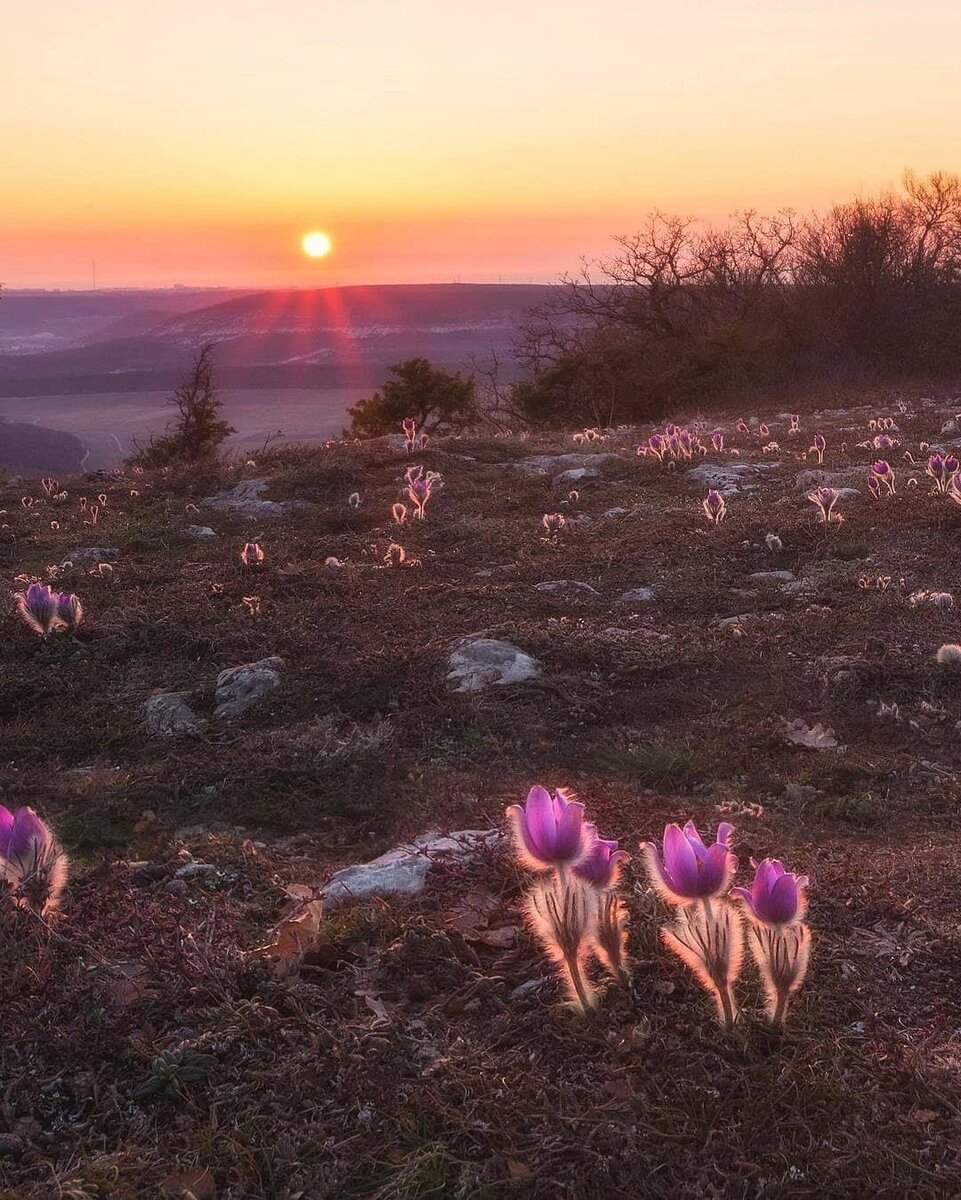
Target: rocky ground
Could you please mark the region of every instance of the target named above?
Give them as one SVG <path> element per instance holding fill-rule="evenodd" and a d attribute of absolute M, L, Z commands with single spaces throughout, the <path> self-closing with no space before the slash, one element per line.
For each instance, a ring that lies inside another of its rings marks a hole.
<path fill-rule="evenodd" d="M 740 432 L 724 421 L 725 449 L 669 466 L 634 453 L 651 430 L 623 430 L 596 444 L 514 437 L 449 441 L 409 458 L 397 441 L 273 452 L 210 477 L 92 476 L 61 481 L 65 499 L 49 498 L 37 481 L 9 481 L 0 495 L 0 567 L 10 595 L 37 577 L 80 595 L 87 615 L 78 633 L 39 641 L 8 602 L 0 654 L 0 802 L 35 807 L 60 833 L 74 864 L 63 907 L 46 930 L 9 909 L 0 946 L 4 1026 L 0 1086 L 0 1197 L 266 1197 L 285 1200 L 542 1197 L 946 1197 L 961 1194 L 960 675 L 934 663 L 939 645 L 959 640 L 959 605 L 941 609 L 917 593 L 955 591 L 961 506 L 931 492 L 922 445 L 954 447 L 953 406 L 910 398 L 906 404 L 804 415 L 799 435 L 772 413 Z M 526 929 L 517 904 L 525 881 L 502 836 L 504 810 L 537 782 L 576 789 L 603 832 L 631 851 L 671 820 L 734 821 L 740 861 L 774 855 L 811 876 L 812 969 L 783 1038 L 753 1018 L 760 1000 L 748 973 L 742 1028 L 725 1038 L 703 994 L 658 942 L 664 914 L 635 858 L 624 878 L 631 918 L 632 992 L 610 989 L 593 1020 L 576 1019 Z M 443 473 L 423 522 L 391 522 L 409 462 Z M 842 525 L 822 527 L 805 495 L 819 481 L 841 488 Z M 867 490 L 868 463 L 882 456 L 895 468 L 897 495 L 878 501 Z M 725 493 L 728 517 L 714 529 L 700 508 L 709 486 Z M 894 419 L 896 448 L 869 447 L 877 418 Z M 248 540 L 263 546 L 264 565 L 245 568 L 238 555 Z M 807 451 L 816 432 L 827 440 L 823 467 Z M 567 521 L 553 538 L 541 524 L 554 511 Z"/>

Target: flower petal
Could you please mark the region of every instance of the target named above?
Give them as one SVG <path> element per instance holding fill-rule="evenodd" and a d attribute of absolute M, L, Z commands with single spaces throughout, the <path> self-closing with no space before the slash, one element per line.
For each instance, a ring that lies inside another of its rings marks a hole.
<path fill-rule="evenodd" d="M 665 827 L 663 840 L 664 870 L 673 890 L 680 895 L 690 898 L 697 898 L 700 894 L 698 888 L 699 876 L 697 856 L 688 836 L 677 824 L 671 824 Z"/>

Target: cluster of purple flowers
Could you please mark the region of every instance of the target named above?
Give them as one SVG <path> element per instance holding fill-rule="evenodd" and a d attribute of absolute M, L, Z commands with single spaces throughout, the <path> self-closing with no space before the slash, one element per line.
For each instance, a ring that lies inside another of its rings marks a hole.
<path fill-rule="evenodd" d="M 878 500 L 884 495 L 895 495 L 895 474 L 889 463 L 885 460 L 877 460 L 871 464 L 868 482 L 869 489 Z"/>
<path fill-rule="evenodd" d="M 83 620 L 83 611 L 81 603 L 75 594 L 57 591 L 46 585 L 34 581 L 23 593 L 17 593 L 15 597 L 19 613 L 25 622 L 42 637 L 46 637 L 57 629 L 75 630 Z"/>
<path fill-rule="evenodd" d="M 733 989 L 741 970 L 746 936 L 765 990 L 768 1018 L 782 1026 L 790 997 L 800 987 L 806 973 L 811 937 L 805 922 L 807 877 L 788 872 L 780 861 L 768 858 L 757 864 L 751 888 L 731 887 L 739 863 L 731 848 L 734 827 L 721 822 L 711 845 L 706 845 L 693 823 L 667 825 L 660 849 L 652 842 L 641 843 L 641 853 L 652 888 L 675 912 L 675 920 L 661 930 L 664 944 L 685 962 L 713 997 L 723 1024 L 732 1029 L 740 1014 Z M 524 805 L 507 808 L 517 860 L 536 873 L 552 872 L 548 882 L 539 882 L 526 896 L 526 909 L 536 936 L 561 970 L 573 1002 L 584 1013 L 596 1005 L 596 992 L 584 967 L 593 954 L 617 980 L 629 982 L 626 909 L 617 891 L 622 866 L 631 860 L 615 841 L 599 838 L 595 824 L 585 821 L 585 808 L 573 794 L 562 789 L 553 794 L 538 785 L 530 790 Z"/>
<path fill-rule="evenodd" d="M 713 844 L 706 846 L 691 821 L 682 828 L 675 824 L 665 827 L 661 855 L 653 843 L 642 844 L 642 853 L 652 885 L 661 897 L 676 909 L 676 920 L 661 931 L 665 945 L 680 957 L 713 996 L 723 1023 L 730 1029 L 739 1017 L 734 988 L 743 960 L 745 926 L 731 901 L 740 902 L 746 920 L 748 940 L 766 992 L 768 1017 L 775 1025 L 783 1025 L 790 996 L 800 987 L 807 970 L 811 934 L 805 924 L 807 877 L 787 872 L 780 860 L 768 859 L 754 864 L 755 876 L 751 889 L 730 887 L 739 862 L 731 850 L 734 828 L 727 822 L 719 824 Z"/>
<path fill-rule="evenodd" d="M 662 433 L 653 433 L 646 442 L 638 446 L 636 452 L 638 456 L 656 458 L 659 462 L 683 460 L 690 460 L 696 456 L 704 456 L 709 452 L 701 442 L 699 429 L 682 427 L 669 422 Z M 723 435 L 715 434 L 712 438 L 713 447 L 718 450 L 723 447 Z M 714 437 L 720 437 L 720 445 L 714 443 Z"/>
<path fill-rule="evenodd" d="M 961 493 L 961 479 L 958 474 L 961 464 L 956 456 L 952 455 L 943 456 L 939 453 L 932 453 L 929 458 L 925 468 L 926 473 L 934 480 L 934 493 L 943 494 Z"/>
<path fill-rule="evenodd" d="M 57 907 L 67 879 L 68 859 L 52 832 L 30 807 L 21 807 L 12 812 L 0 804 L 0 873 L 16 905 L 39 916 L 51 913 Z"/>
<path fill-rule="evenodd" d="M 513 805 L 508 808 L 516 856 L 523 865 L 542 876 L 526 896 L 526 910 L 533 929 L 549 957 L 558 964 L 573 1004 L 583 1013 L 596 1005 L 596 992 L 584 967 L 591 956 L 598 958 L 614 978 L 626 983 L 629 977 L 626 953 L 627 913 L 616 890 L 622 866 L 629 858 L 616 841 L 600 838 L 595 824 L 585 821 L 585 805 L 564 788 L 553 794 L 541 786 L 532 787 L 523 806 Z"/>

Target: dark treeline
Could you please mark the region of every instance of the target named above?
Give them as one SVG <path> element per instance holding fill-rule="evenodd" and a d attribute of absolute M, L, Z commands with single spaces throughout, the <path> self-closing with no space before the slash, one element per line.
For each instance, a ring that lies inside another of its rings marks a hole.
<path fill-rule="evenodd" d="M 687 408 L 738 403 L 762 394 L 787 398 L 819 388 L 889 384 L 921 378 L 956 381 L 961 360 L 961 178 L 940 172 L 922 180 L 908 173 L 901 193 L 855 200 L 806 219 L 786 210 L 767 217 L 746 211 L 723 227 L 710 228 L 680 218 L 654 214 L 640 233 L 616 239 L 617 253 L 574 278 L 567 278 L 531 317 L 517 348 L 530 377 L 514 389 L 513 404 L 528 421 L 557 425 L 598 424 L 657 417 Z"/>

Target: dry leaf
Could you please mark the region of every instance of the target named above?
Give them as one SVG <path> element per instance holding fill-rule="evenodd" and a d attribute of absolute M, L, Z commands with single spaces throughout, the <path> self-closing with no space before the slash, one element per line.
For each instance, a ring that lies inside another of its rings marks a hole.
<path fill-rule="evenodd" d="M 368 992 L 356 993 L 362 996 L 366 1004 L 379 1020 L 386 1022 L 389 1020 L 386 1008 L 382 1001 L 376 996 Z"/>
<path fill-rule="evenodd" d="M 185 1200 L 214 1200 L 216 1193 L 214 1178 L 208 1169 L 203 1168 L 180 1172 L 176 1172 L 163 1181 L 161 1189 L 165 1197 L 179 1197 Z"/>
<path fill-rule="evenodd" d="M 273 974 L 279 977 L 287 975 L 298 969 L 304 957 L 317 943 L 319 938 L 323 911 L 323 902 L 319 898 L 308 901 L 276 926 L 268 943 L 251 951 L 251 957 L 271 960 Z"/>
<path fill-rule="evenodd" d="M 105 998 L 112 1007 L 120 1009 L 150 993 L 151 989 L 149 982 L 147 967 L 141 963 L 133 960 L 123 960 L 101 964 L 97 972 L 105 976 L 102 983 Z"/>
<path fill-rule="evenodd" d="M 819 723 L 811 727 L 807 726 L 802 720 L 798 719 L 786 725 L 784 736 L 789 743 L 820 751 L 840 749 L 834 730 Z"/>
<path fill-rule="evenodd" d="M 532 1178 L 533 1173 L 531 1168 L 526 1164 L 517 1160 L 508 1160 L 507 1165 L 509 1177 L 513 1179 L 528 1179 Z"/>
<path fill-rule="evenodd" d="M 494 929 L 468 930 L 463 931 L 466 941 L 502 950 L 511 949 L 516 943 L 519 927 L 514 925 Z"/>

